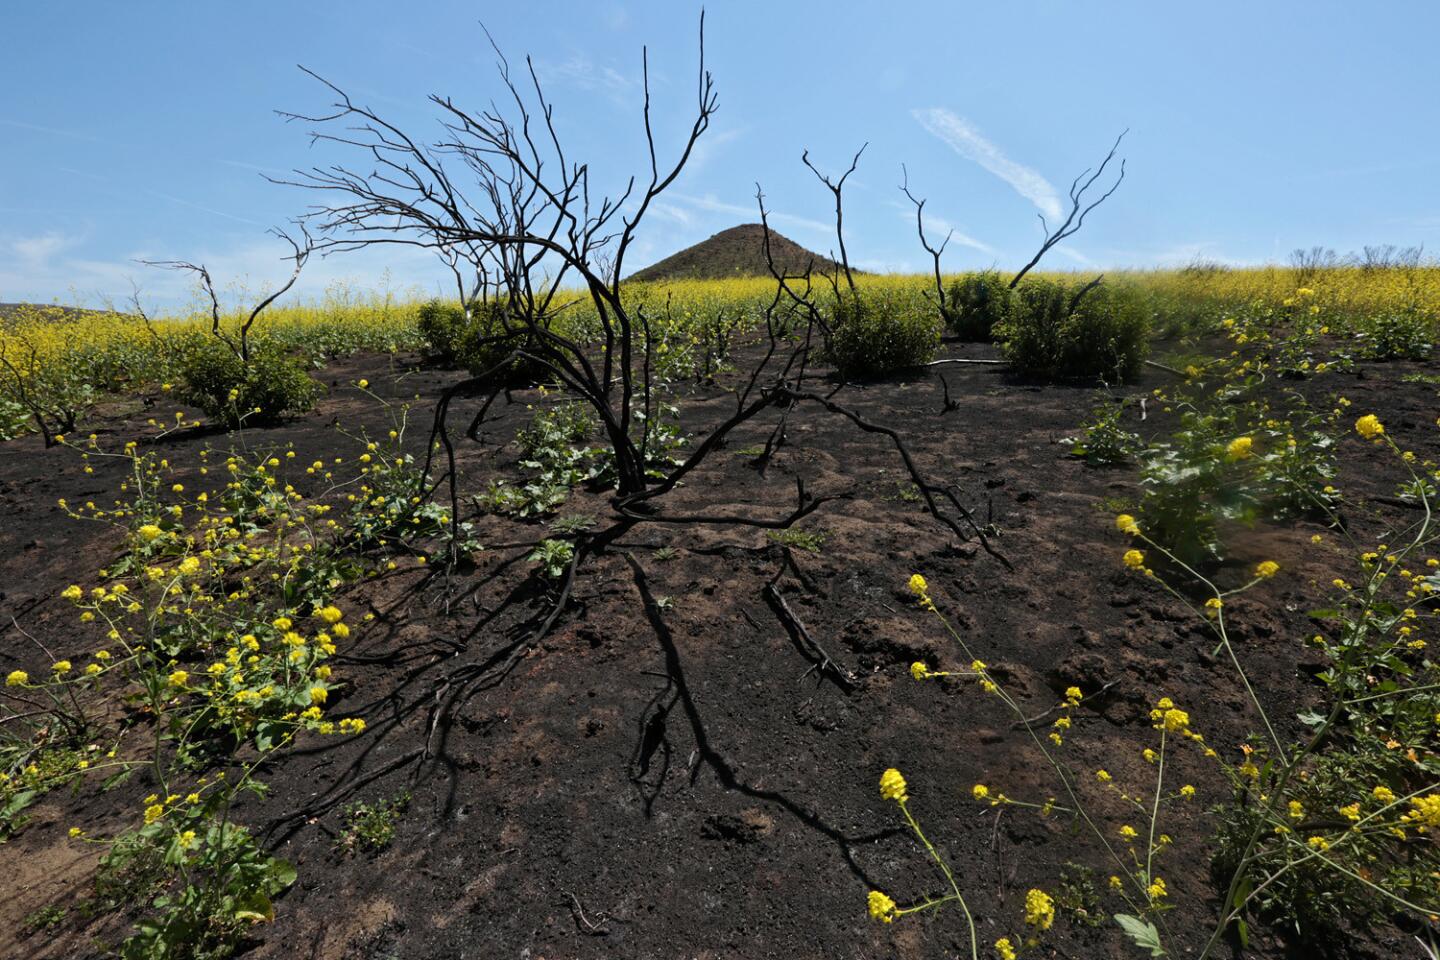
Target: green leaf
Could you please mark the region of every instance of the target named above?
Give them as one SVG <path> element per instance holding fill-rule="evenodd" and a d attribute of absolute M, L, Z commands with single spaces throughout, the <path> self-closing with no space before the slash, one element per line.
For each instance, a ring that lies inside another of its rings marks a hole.
<path fill-rule="evenodd" d="M 1160 957 L 1165 956 L 1166 952 L 1161 945 L 1157 928 L 1151 923 L 1130 915 L 1118 914 L 1113 917 L 1125 933 L 1138 947 L 1149 950 L 1152 957 Z"/>
<path fill-rule="evenodd" d="M 0 822 L 9 821 L 34 802 L 38 796 L 38 792 L 34 790 L 22 790 L 14 795 L 11 799 L 0 811 Z"/>
<path fill-rule="evenodd" d="M 270 881 L 273 889 L 277 892 L 291 886 L 297 878 L 297 871 L 294 865 L 287 861 L 277 858 L 271 860 L 269 865 Z"/>
<path fill-rule="evenodd" d="M 107 791 L 122 784 L 132 776 L 134 771 L 134 767 L 127 767 L 108 777 L 102 782 L 101 791 Z"/>
<path fill-rule="evenodd" d="M 234 914 L 236 919 L 254 922 L 271 922 L 274 917 L 273 903 L 261 891 L 251 891 L 242 897 L 237 899 Z"/>

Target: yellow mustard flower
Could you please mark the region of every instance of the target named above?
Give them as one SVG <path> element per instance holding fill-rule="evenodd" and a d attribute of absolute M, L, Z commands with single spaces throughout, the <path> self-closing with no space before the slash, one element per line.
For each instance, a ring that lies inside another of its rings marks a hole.
<path fill-rule="evenodd" d="M 886 923 L 893 922 L 898 913 L 895 901 L 880 891 L 871 890 L 868 895 L 868 908 L 871 918 Z"/>
<path fill-rule="evenodd" d="M 896 768 L 889 768 L 883 773 L 880 782 L 880 788 L 881 794 L 884 799 L 897 801 L 902 803 L 908 800 L 906 780 Z"/>
<path fill-rule="evenodd" d="M 1164 712 L 1163 717 L 1164 730 L 1169 733 L 1182 733 L 1189 727 L 1189 718 L 1188 713 L 1180 709 L 1172 708 Z"/>
<path fill-rule="evenodd" d="M 1384 435 L 1385 431 L 1383 424 L 1374 414 L 1367 414 L 1356 420 L 1355 428 L 1362 437 L 1369 440 L 1375 440 Z"/>
<path fill-rule="evenodd" d="M 1052 898 L 1042 890 L 1032 888 L 1026 894 L 1024 919 L 1026 924 L 1034 927 L 1040 931 L 1048 930 L 1053 924 L 1055 912 Z"/>

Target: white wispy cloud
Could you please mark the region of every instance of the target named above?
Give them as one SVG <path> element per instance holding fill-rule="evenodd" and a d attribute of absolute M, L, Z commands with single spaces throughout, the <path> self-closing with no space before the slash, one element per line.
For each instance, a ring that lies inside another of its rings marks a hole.
<path fill-rule="evenodd" d="M 651 212 L 662 219 L 670 220 L 684 226 L 689 226 L 694 220 L 694 215 L 689 211 L 675 204 L 655 201 L 650 208 Z"/>
<path fill-rule="evenodd" d="M 137 249 L 111 259 L 86 253 L 84 239 L 66 235 L 0 237 L 0 301 L 59 302 L 91 307 L 128 303 L 134 285 L 140 286 L 143 305 L 161 314 L 182 311 L 198 303 L 194 276 L 185 272 L 148 267 L 144 262 L 183 259 L 203 264 L 210 270 L 225 302 L 250 303 L 288 278 L 291 264 L 284 259 L 289 249 L 272 239 L 239 241 L 206 249 Z M 399 295 L 453 295 L 453 280 L 434 255 L 419 249 L 392 247 L 312 258 L 284 303 L 320 298 L 337 284 L 359 291 L 374 291 L 388 278 L 388 287 Z"/>
<path fill-rule="evenodd" d="M 608 29 L 615 30 L 621 30 L 629 24 L 630 18 L 628 10 L 619 4 L 610 4 L 601 11 L 601 18 Z"/>
<path fill-rule="evenodd" d="M 205 213 L 253 226 L 264 226 L 260 222 L 203 205 L 156 190 L 147 190 L 148 193 L 158 198 Z"/>
<path fill-rule="evenodd" d="M 694 175 L 706 167 L 723 146 L 739 139 L 746 131 L 741 128 L 730 128 L 725 130 L 709 131 L 696 142 L 684 171 L 686 175 Z"/>
<path fill-rule="evenodd" d="M 863 258 L 854 262 L 853 266 L 857 269 L 879 274 L 913 274 L 922 272 L 914 261 L 904 258 Z"/>
<path fill-rule="evenodd" d="M 948 233 L 951 238 L 951 243 L 970 248 L 993 256 L 998 252 L 991 246 L 957 228 L 953 223 L 945 218 L 928 213 L 923 215 L 924 225 L 928 236 L 933 245 L 938 245 Z M 915 215 L 913 207 L 898 201 L 892 201 L 891 205 L 896 208 L 901 219 L 913 225 Z"/>
<path fill-rule="evenodd" d="M 1007 157 L 1000 148 L 983 136 L 972 124 L 953 112 L 942 108 L 918 108 L 911 111 L 916 120 L 928 131 L 960 154 L 1007 183 L 1019 194 L 1037 207 L 1047 218 L 1056 219 L 1061 215 L 1061 205 L 1057 191 L 1040 173 Z"/>
<path fill-rule="evenodd" d="M 0 125 L 56 136 L 96 143 L 101 143 L 105 142 L 102 138 L 80 131 L 40 125 L 0 118 Z"/>
<path fill-rule="evenodd" d="M 225 165 L 258 173 L 271 176 L 284 177 L 293 175 L 293 170 L 267 166 L 258 165 L 236 160 L 222 158 L 218 162 Z"/>
<path fill-rule="evenodd" d="M 5 243 L 5 247 L 22 265 L 35 269 L 43 269 L 56 254 L 73 245 L 76 239 L 59 231 L 52 230 L 41 234 L 14 238 Z"/>
<path fill-rule="evenodd" d="M 584 91 L 601 93 L 618 105 L 627 107 L 638 101 L 640 94 L 640 80 L 636 77 L 627 75 L 610 66 L 596 63 L 587 57 L 578 54 L 561 61 L 537 59 L 533 62 L 536 74 L 543 85 L 557 85 L 570 86 Z"/>
<path fill-rule="evenodd" d="M 1071 247 L 1061 245 L 1053 248 L 1054 252 L 1067 258 L 1084 267 L 1091 269 L 1097 269 L 1103 266 L 1094 259 Z"/>

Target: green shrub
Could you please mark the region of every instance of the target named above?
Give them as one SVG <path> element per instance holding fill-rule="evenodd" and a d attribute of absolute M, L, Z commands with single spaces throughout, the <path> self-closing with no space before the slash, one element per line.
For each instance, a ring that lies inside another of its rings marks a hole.
<path fill-rule="evenodd" d="M 28 431 L 32 427 L 30 411 L 20 402 L 0 392 L 0 441 L 12 439 Z"/>
<path fill-rule="evenodd" d="M 466 317 L 464 309 L 458 304 L 433 299 L 421 305 L 417 314 L 417 326 L 425 344 L 425 352 L 434 359 L 446 364 L 456 363 L 472 322 Z"/>
<path fill-rule="evenodd" d="M 1430 355 L 1434 337 L 1432 322 L 1417 310 L 1400 310 L 1383 312 L 1360 320 L 1356 325 L 1356 336 L 1363 358 L 1375 360 L 1411 359 L 1424 360 Z"/>
<path fill-rule="evenodd" d="M 1017 289 L 1013 310 L 995 332 L 1007 360 L 1022 374 L 1053 380 L 1089 379 L 1132 380 L 1141 372 L 1148 348 L 1149 319 L 1142 300 L 1128 289 L 1102 284 L 1074 301 L 1081 288 L 1078 284 L 1031 278 Z"/>
<path fill-rule="evenodd" d="M 225 343 L 212 339 L 192 347 L 181 360 L 181 385 L 178 394 L 184 402 L 200 407 L 209 417 L 221 420 L 231 427 L 244 423 L 275 423 L 285 415 L 302 413 L 311 409 L 325 389 L 309 376 L 305 363 L 266 340 L 252 344 L 249 361 L 244 361 Z"/>
<path fill-rule="evenodd" d="M 953 282 L 948 292 L 943 313 L 946 324 L 952 333 L 965 342 L 991 342 L 995 328 L 1004 323 L 1012 311 L 1014 296 L 1006 281 L 997 272 L 985 271 L 980 273 L 968 274 Z"/>
<path fill-rule="evenodd" d="M 69 433 L 74 430 L 78 421 L 89 412 L 97 400 L 99 391 L 88 379 L 85 367 L 72 352 L 42 359 L 24 330 L 0 330 L 0 439 L 5 439 L 33 426 L 43 433 L 48 447 L 55 435 Z"/>
<path fill-rule="evenodd" d="M 461 305 L 432 299 L 421 307 L 418 314 L 418 326 L 427 346 L 426 353 L 444 364 L 457 364 L 478 375 L 503 363 L 508 356 L 526 341 L 521 333 L 506 339 L 496 339 L 512 329 L 504 303 L 499 301 L 472 304 L 469 318 Z M 505 376 L 509 383 L 529 383 L 544 378 L 547 371 L 543 365 L 531 360 L 517 359 Z"/>
<path fill-rule="evenodd" d="M 1102 397 L 1093 409 L 1090 421 L 1083 426 L 1083 436 L 1069 439 L 1072 455 L 1083 458 L 1091 466 L 1107 466 L 1127 463 L 1145 446 L 1142 438 L 1137 434 L 1124 428 L 1122 422 L 1123 405 Z"/>
<path fill-rule="evenodd" d="M 841 293 L 833 307 L 831 332 L 824 355 L 846 379 L 867 379 L 881 377 L 928 363 L 933 358 L 939 344 L 940 330 L 932 309 L 922 301 L 907 297 L 898 291 L 881 288 L 852 293 Z"/>

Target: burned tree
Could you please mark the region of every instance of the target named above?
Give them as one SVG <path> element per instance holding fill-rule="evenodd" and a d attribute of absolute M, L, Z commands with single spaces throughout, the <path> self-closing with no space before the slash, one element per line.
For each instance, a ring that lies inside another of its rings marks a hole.
<path fill-rule="evenodd" d="M 1115 158 L 1120 145 L 1128 132 L 1123 130 L 1097 168 L 1084 170 L 1073 180 L 1068 192 L 1070 207 L 1064 219 L 1053 228 L 1042 214 L 1038 214 L 1044 238 L 1033 257 L 1011 279 L 1010 286 L 1013 290 L 1053 247 L 1078 232 L 1089 214 L 1112 196 L 1125 178 L 1125 160 L 1121 157 L 1118 173 L 1113 182 L 1097 198 L 1087 199 L 1088 194 Z"/>
<path fill-rule="evenodd" d="M 843 236 L 843 210 L 842 193 L 845 182 L 857 167 L 861 157 L 868 146 L 868 141 L 854 154 L 850 166 L 837 180 L 826 174 L 822 174 L 810 160 L 808 150 L 802 151 L 802 162 L 833 195 L 835 208 L 836 232 L 840 266 L 843 271 L 849 290 L 853 294 L 856 289 Z"/>
<path fill-rule="evenodd" d="M 204 264 L 187 261 L 145 261 L 145 265 L 193 273 L 209 303 L 210 325 L 208 337 L 172 345 L 158 335 L 135 294 L 132 307 L 145 324 L 157 351 L 173 351 L 181 382 L 180 398 L 233 427 L 248 423 L 276 422 L 285 414 L 309 411 L 324 389 L 307 374 L 309 364 L 265 337 L 251 337 L 258 320 L 276 301 L 294 287 L 316 246 L 302 223 L 300 242 L 282 229 L 271 232 L 290 246 L 292 269 L 287 279 L 245 311 L 241 310 L 228 329 L 211 271 Z"/>
<path fill-rule="evenodd" d="M 1051 249 L 1080 231 L 1088 215 L 1112 196 L 1124 180 L 1126 161 L 1121 157 L 1118 171 L 1113 181 L 1097 196 L 1091 192 L 1114 161 L 1128 129 L 1120 134 L 1098 166 L 1084 170 L 1073 180 L 1068 191 L 1069 210 L 1060 222 L 1052 226 L 1043 214 L 1037 214 L 1041 225 L 1043 238 L 1034 255 L 1010 279 L 1008 286 L 1013 291 Z M 903 180 L 900 189 L 915 208 L 917 231 L 921 245 L 932 258 L 937 291 L 942 309 L 945 305 L 945 292 L 941 289 L 940 257 L 954 232 L 937 248 L 932 245 L 925 234 L 923 212 L 926 199 L 916 197 L 909 187 L 908 176 L 902 165 Z"/>
<path fill-rule="evenodd" d="M 945 238 L 937 248 L 931 243 L 926 235 L 923 216 L 923 210 L 927 200 L 915 196 L 909 188 L 908 171 L 902 163 L 902 182 L 900 189 L 915 208 L 916 226 L 918 236 L 921 246 L 932 259 L 933 274 L 937 303 L 942 316 L 946 314 L 947 307 L 946 292 L 943 286 L 941 267 L 941 258 L 954 234 L 953 229 L 948 232 Z"/>
<path fill-rule="evenodd" d="M 293 263 L 293 269 L 287 280 L 273 291 L 259 300 L 239 324 L 233 337 L 224 329 L 220 300 L 212 277 L 206 265 L 187 261 L 141 261 L 148 266 L 193 273 L 207 297 L 210 305 L 211 336 L 228 347 L 243 364 L 251 360 L 250 333 L 259 317 L 273 304 L 293 287 L 298 280 L 314 248 L 312 238 L 302 224 L 301 229 L 303 244 L 283 230 L 275 229 L 270 233 L 289 245 L 292 252 L 285 259 Z M 149 328 L 150 319 L 140 307 L 137 293 L 132 300 L 134 308 Z"/>
<path fill-rule="evenodd" d="M 518 119 L 512 119 L 495 107 L 475 113 L 438 94 L 429 98 L 442 112 L 443 138 L 432 144 L 421 143 L 312 72 L 338 99 L 330 113 L 317 116 L 285 115 L 318 125 L 312 139 L 358 149 L 374 167 L 368 174 L 342 165 L 311 169 L 290 182 L 337 197 L 306 217 L 320 231 L 319 247 L 330 252 L 391 243 L 434 249 L 452 264 L 463 300 L 499 304 L 491 346 L 513 347 L 506 361 L 452 389 L 442 400 L 442 415 L 456 395 L 494 385 L 513 359 L 528 359 L 595 410 L 612 450 L 619 497 L 632 497 L 646 491 L 647 431 L 634 429 L 639 413 L 653 405 L 647 318 L 622 298 L 620 282 L 626 256 L 651 203 L 677 178 L 717 107 L 712 78 L 703 63 L 703 19 L 695 119 L 675 161 L 662 169 L 653 135 L 646 55 L 643 109 L 649 156 L 649 180 L 639 187 L 633 176 L 618 198 L 593 199 L 589 165 L 568 160 L 532 60 L 526 59 L 527 96 L 497 48 L 500 79 Z M 594 306 L 600 327 L 598 348 L 557 331 L 552 322 L 569 304 L 560 294 L 566 281 L 580 284 Z M 437 436 L 450 448 L 443 415 L 437 418 Z M 470 296 L 465 296 L 464 268 L 473 274 Z M 462 174 L 474 179 L 468 188 L 455 179 Z"/>
<path fill-rule="evenodd" d="M 1021 284 L 1049 251 L 1082 229 L 1089 214 L 1111 198 L 1125 178 L 1125 161 L 1121 157 L 1113 180 L 1106 178 L 1126 133 L 1122 131 L 1097 167 L 1086 169 L 1073 179 L 1068 191 L 1069 212 L 1053 225 L 1041 214 L 1042 240 L 1034 255 L 1008 280 L 992 269 L 957 279 L 948 291 L 944 287 L 940 261 L 950 235 L 937 248 L 926 234 L 923 212 L 926 200 L 913 194 L 903 167 L 900 189 L 914 209 L 918 241 L 932 259 L 936 306 L 946 326 L 961 340 L 976 342 L 1001 342 L 1006 359 L 947 358 L 931 363 L 1007 363 L 1026 374 L 1063 378 L 1084 377 L 1128 371 L 1120 375 L 1131 376 L 1143 358 L 1143 348 L 1129 319 L 1118 320 L 1118 327 L 1096 336 L 1093 329 L 1097 317 L 1106 314 L 1108 305 L 1094 311 L 1082 310 L 1082 301 L 1102 287 L 1103 273 L 1070 290 L 1048 279 Z M 1103 352 L 1086 345 L 1092 341 L 1110 344 Z"/>
<path fill-rule="evenodd" d="M 832 497 L 815 497 L 798 480 L 793 507 L 772 516 L 666 512 L 662 501 L 725 442 L 735 429 L 774 408 L 816 403 L 843 414 L 830 398 L 808 390 L 815 333 L 826 325 L 813 299 L 809 273 L 791 278 L 776 272 L 776 290 L 764 315 L 760 357 L 733 390 L 734 410 L 695 439 L 685 459 L 670 463 L 656 459 L 650 425 L 659 400 L 650 313 L 626 298 L 621 285 L 627 254 L 652 203 L 678 178 L 718 107 L 712 76 L 705 66 L 702 14 L 693 120 L 672 161 L 662 162 L 653 129 L 648 54 L 642 54 L 643 121 L 649 169 L 614 198 L 593 192 L 589 164 L 569 158 L 532 60 L 518 74 L 496 48 L 498 74 L 507 106 L 475 112 L 437 94 L 429 101 L 442 112 L 442 136 L 435 143 L 421 143 L 337 86 L 311 72 L 337 98 L 327 113 L 286 117 L 314 125 L 311 141 L 358 151 L 370 169 L 341 165 L 311 168 L 284 182 L 318 191 L 328 201 L 307 215 L 323 251 L 342 251 L 391 243 L 435 250 L 450 264 L 466 306 L 491 310 L 496 321 L 485 345 L 504 348 L 504 360 L 447 389 L 437 403 L 430 449 L 440 448 L 446 466 L 430 481 L 432 493 L 448 482 L 455 520 L 459 518 L 454 439 L 448 419 L 458 400 L 474 395 L 484 398 L 465 433 L 475 438 L 491 406 L 510 385 L 505 372 L 523 360 L 593 410 L 603 429 L 615 478 L 611 527 L 579 536 L 575 557 L 602 549 L 641 523 L 739 524 L 769 528 L 788 527 Z M 885 434 L 896 444 L 933 514 L 961 536 L 981 534 L 955 496 L 920 476 L 896 434 L 851 416 L 860 428 Z M 566 331 L 558 321 L 574 304 L 562 291 L 567 283 L 581 287 L 594 313 L 593 329 Z M 837 235 L 841 225 L 840 191 L 848 174 L 834 181 L 814 171 L 836 196 Z"/>

